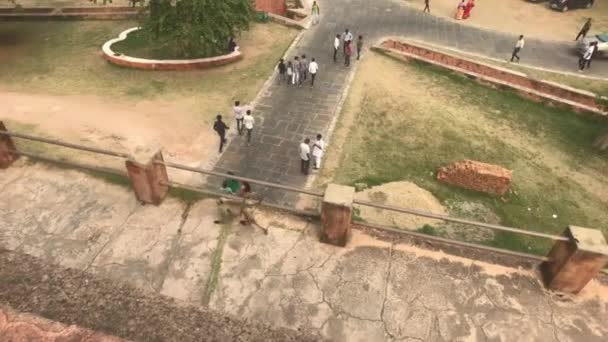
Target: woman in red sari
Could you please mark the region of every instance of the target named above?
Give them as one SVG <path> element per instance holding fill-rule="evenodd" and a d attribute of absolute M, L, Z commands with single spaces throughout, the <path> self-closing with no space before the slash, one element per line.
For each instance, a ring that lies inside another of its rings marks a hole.
<path fill-rule="evenodd" d="M 466 19 L 470 17 L 471 10 L 472 10 L 475 5 L 474 2 L 474 0 L 468 0 L 468 1 L 465 7 L 463 15 L 463 19 Z"/>

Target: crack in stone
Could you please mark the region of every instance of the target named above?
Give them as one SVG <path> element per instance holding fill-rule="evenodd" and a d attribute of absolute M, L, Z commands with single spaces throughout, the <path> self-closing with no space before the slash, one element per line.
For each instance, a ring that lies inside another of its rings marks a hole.
<path fill-rule="evenodd" d="M 384 331 L 389 337 L 394 339 L 395 335 L 389 331 L 386 321 L 384 320 L 384 316 L 386 305 L 388 294 L 388 290 L 390 282 L 391 271 L 393 259 L 394 249 L 395 243 L 392 239 L 389 251 L 389 258 L 388 263 L 385 280 L 385 285 L 383 297 L 383 301 L 380 313 L 380 319 L 382 323 Z"/>
<path fill-rule="evenodd" d="M 155 291 L 160 293 L 163 287 L 170 268 L 177 253 L 176 252 L 180 244 L 181 240 L 183 236 L 181 233 L 184 226 L 188 218 L 192 205 L 192 203 L 187 203 L 181 215 L 181 221 L 178 229 L 175 235 L 172 240 L 170 248 L 164 261 L 159 268 L 159 281 L 157 285 L 158 286 L 154 286 Z M 157 240 L 153 246 L 150 250 L 160 241 L 157 237 Z"/>
<path fill-rule="evenodd" d="M 85 266 L 84 271 L 87 272 L 93 264 L 97 258 L 105 249 L 110 243 L 114 242 L 116 238 L 122 234 L 126 228 L 128 220 L 137 212 L 138 208 L 137 204 L 129 213 L 123 222 L 121 223 L 116 231 L 110 235 L 108 239 L 104 244 L 95 254 L 91 259 L 89 263 Z"/>

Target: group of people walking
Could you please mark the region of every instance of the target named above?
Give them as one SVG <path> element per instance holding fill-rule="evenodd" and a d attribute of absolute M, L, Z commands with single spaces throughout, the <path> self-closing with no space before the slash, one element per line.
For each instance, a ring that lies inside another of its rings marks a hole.
<path fill-rule="evenodd" d="M 313 57 L 309 63 L 305 54 L 300 56 L 296 56 L 285 64 L 285 60 L 281 58 L 277 66 L 279 73 L 278 81 L 279 85 L 284 82 L 288 85 L 302 86 L 310 75 L 310 87 L 314 87 L 315 78 L 319 69 L 319 65 Z"/>
<path fill-rule="evenodd" d="M 468 19 L 470 17 L 472 9 L 475 7 L 475 1 L 473 0 L 468 0 L 465 4 L 465 0 L 460 0 L 456 10 L 455 17 L 456 20 Z"/>
<path fill-rule="evenodd" d="M 585 68 L 589 69 L 592 61 L 596 54 L 598 50 L 598 46 L 597 42 L 592 42 L 582 51 L 578 61 L 578 66 L 579 72 L 583 72 Z M 517 61 L 518 63 L 520 59 L 519 54 L 525 45 L 524 36 L 520 35 L 514 47 L 511 57 L 509 61 L 512 62 Z M 575 41 L 577 41 L 580 39 L 584 39 L 591 28 L 592 22 L 592 18 L 588 18 L 583 26 L 576 36 Z"/>
<path fill-rule="evenodd" d="M 233 108 L 232 108 L 237 128 L 237 132 L 239 136 L 245 134 L 246 136 L 247 145 L 251 145 L 251 139 L 255 123 L 255 119 L 252 115 L 252 109 L 246 109 L 241 105 L 240 101 L 235 101 Z M 219 152 L 222 153 L 224 147 L 227 142 L 226 134 L 229 127 L 223 120 L 222 115 L 218 114 L 214 123 L 213 128 L 218 135 L 220 140 L 219 147 Z"/>
<path fill-rule="evenodd" d="M 337 62 L 338 51 L 340 50 L 341 45 L 344 59 L 344 64 L 346 67 L 350 66 L 352 57 L 354 52 L 353 49 L 353 34 L 348 30 L 350 29 L 345 29 L 344 33 L 335 35 L 333 48 L 334 46 L 333 57 L 334 63 L 338 63 Z M 359 34 L 356 44 L 356 57 L 358 61 L 360 59 L 361 53 L 363 46 L 363 36 Z"/>

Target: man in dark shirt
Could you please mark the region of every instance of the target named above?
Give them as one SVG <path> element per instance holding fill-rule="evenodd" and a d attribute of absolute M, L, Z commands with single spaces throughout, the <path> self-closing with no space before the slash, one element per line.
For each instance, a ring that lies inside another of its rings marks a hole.
<path fill-rule="evenodd" d="M 427 12 L 430 13 L 429 1 L 431 0 L 425 0 L 425 6 L 423 10 L 423 12 Z"/>
<path fill-rule="evenodd" d="M 230 128 L 222 121 L 222 117 L 221 115 L 217 115 L 216 120 L 213 126 L 213 128 L 218 134 L 220 138 L 220 142 L 219 151 L 221 154 L 224 145 L 227 141 L 226 137 L 225 139 L 226 130 Z"/>
<path fill-rule="evenodd" d="M 584 25 L 581 29 L 576 37 L 575 41 L 578 41 L 580 37 L 585 38 L 587 34 L 591 27 L 592 22 L 592 18 L 588 18 Z"/>

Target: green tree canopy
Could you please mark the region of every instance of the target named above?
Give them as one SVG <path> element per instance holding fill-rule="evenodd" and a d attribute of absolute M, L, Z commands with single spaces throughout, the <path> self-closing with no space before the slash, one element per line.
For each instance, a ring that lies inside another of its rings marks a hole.
<path fill-rule="evenodd" d="M 151 0 L 148 4 L 148 15 L 142 17 L 141 25 L 153 44 L 172 47 L 180 50 L 179 54 L 189 58 L 214 56 L 225 54 L 227 50 L 229 39 L 238 36 L 242 30 L 247 30 L 252 16 L 252 8 L 249 0 Z"/>

